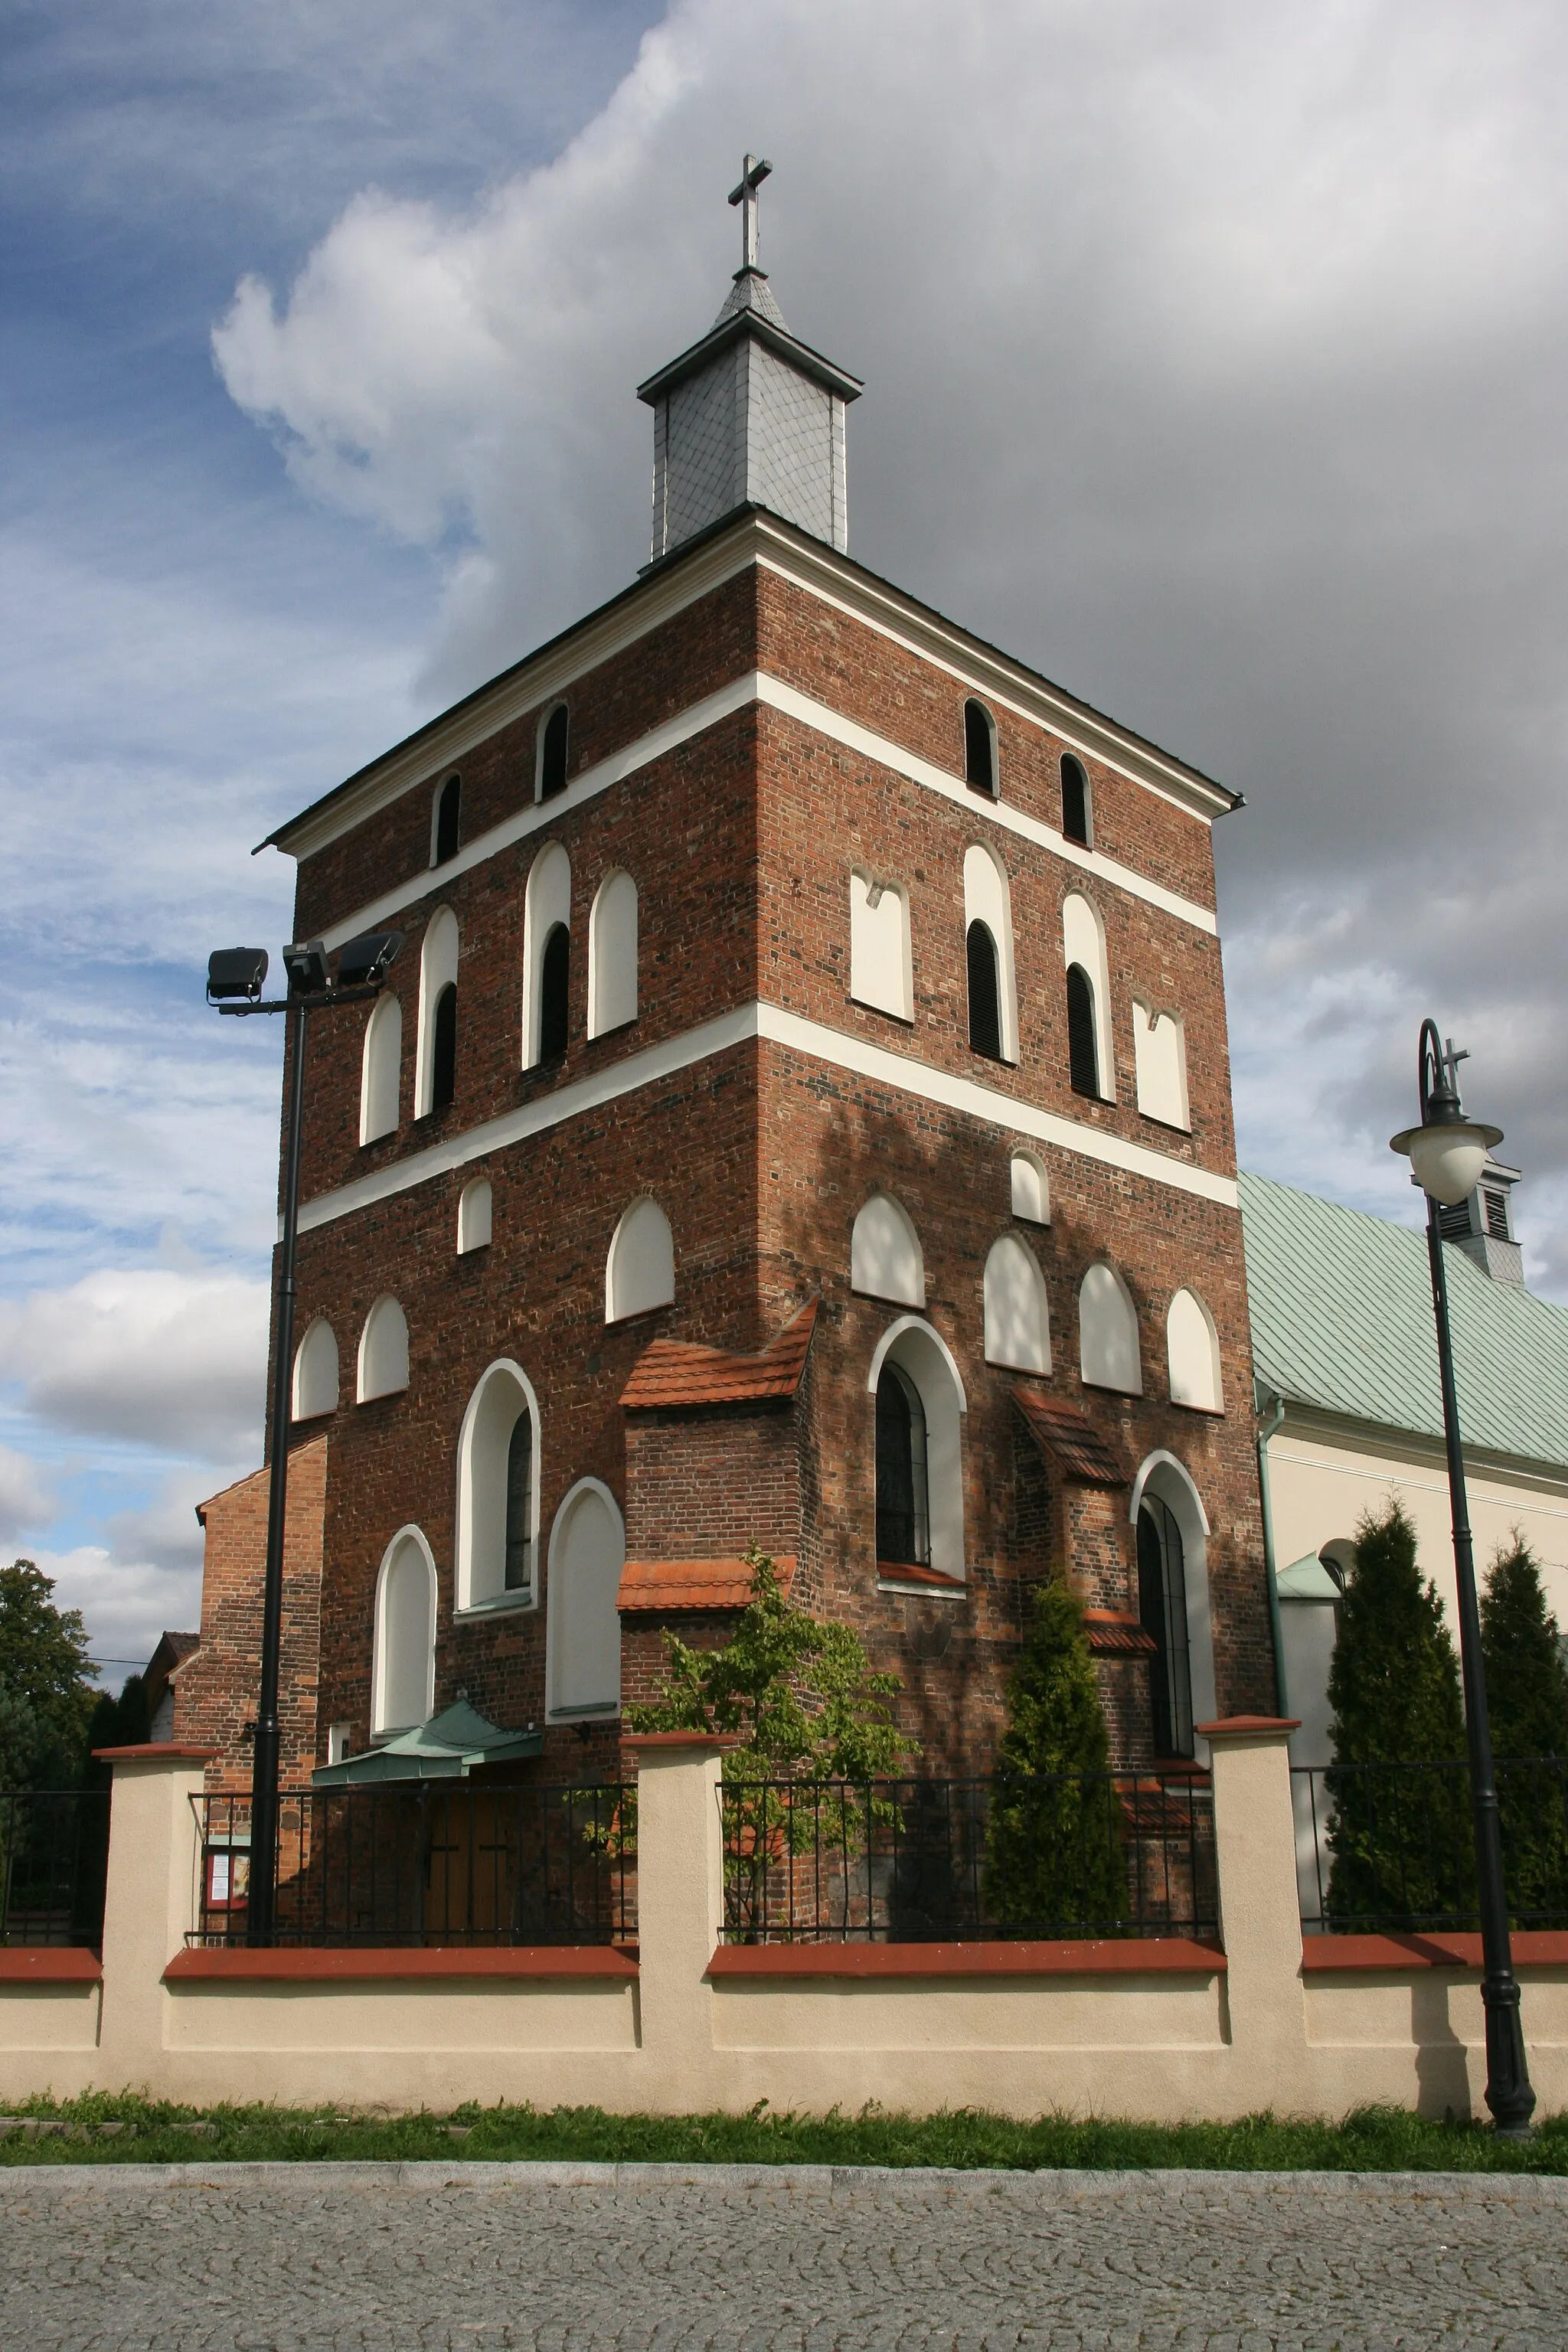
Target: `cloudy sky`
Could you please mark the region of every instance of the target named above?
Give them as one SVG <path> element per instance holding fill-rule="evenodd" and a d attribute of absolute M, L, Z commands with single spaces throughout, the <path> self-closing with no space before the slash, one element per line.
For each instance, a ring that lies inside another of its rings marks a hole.
<path fill-rule="evenodd" d="M 1568 21 L 1532 0 L 1188 1 L 675 0 L 267 1 L 14 0 L 0 101 L 0 276 L 7 328 L 0 775 L 13 881 L 4 901 L 0 1541 L 48 1565 L 108 1661 L 144 1658 L 160 1626 L 196 1622 L 195 1502 L 258 1460 L 279 1038 L 205 1013 L 201 971 L 211 944 L 287 936 L 292 867 L 250 848 L 279 820 L 628 579 L 646 554 L 650 427 L 631 387 L 707 326 L 737 258 L 726 195 L 744 146 L 770 155 L 763 257 L 792 326 L 868 380 L 851 420 L 851 548 L 861 559 L 1247 794 L 1217 834 L 1243 1163 L 1407 1219 L 1415 1204 L 1385 1141 L 1412 1114 L 1414 1034 L 1428 1007 L 1471 1049 L 1469 1099 L 1507 1128 L 1532 1282 L 1568 1299 L 1563 804 L 1568 148 L 1560 132 Z"/>

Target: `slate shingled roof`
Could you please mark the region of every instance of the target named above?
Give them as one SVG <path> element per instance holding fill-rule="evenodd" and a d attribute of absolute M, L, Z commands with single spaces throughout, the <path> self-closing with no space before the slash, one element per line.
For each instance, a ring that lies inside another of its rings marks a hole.
<path fill-rule="evenodd" d="M 1443 1433 L 1426 1234 L 1244 1172 L 1240 1193 L 1255 1367 L 1261 1384 L 1289 1402 L 1434 1439 Z M 1544 1465 L 1568 1466 L 1568 1310 L 1485 1275 L 1458 1245 L 1445 1249 L 1461 1425 L 1468 1448 Z"/>
<path fill-rule="evenodd" d="M 814 1298 L 758 1355 L 742 1356 L 699 1345 L 665 1339 L 653 1340 L 638 1359 L 619 1402 L 627 1410 L 680 1410 L 693 1407 L 787 1400 L 795 1395 L 804 1371 L 819 1302 Z"/>

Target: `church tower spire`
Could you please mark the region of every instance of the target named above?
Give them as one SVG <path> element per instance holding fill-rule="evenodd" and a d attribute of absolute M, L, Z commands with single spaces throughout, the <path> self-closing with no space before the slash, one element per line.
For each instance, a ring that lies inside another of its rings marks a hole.
<path fill-rule="evenodd" d="M 773 169 L 765 159 L 746 155 L 740 183 L 728 200 L 742 212 L 742 263 L 712 327 L 703 338 L 637 387 L 637 397 L 653 407 L 655 441 L 651 561 L 657 562 L 741 506 L 760 505 L 843 551 L 847 550 L 845 414 L 862 383 L 790 333 L 758 258 L 758 189 Z"/>

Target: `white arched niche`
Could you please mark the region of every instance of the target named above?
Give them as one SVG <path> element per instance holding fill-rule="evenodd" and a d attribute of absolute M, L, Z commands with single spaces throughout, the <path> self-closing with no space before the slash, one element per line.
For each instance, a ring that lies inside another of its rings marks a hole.
<path fill-rule="evenodd" d="M 547 1587 L 547 1706 L 552 1721 L 617 1714 L 620 1705 L 620 1629 L 616 1603 L 619 1580 L 626 1556 L 624 1524 L 615 1497 L 600 1480 L 585 1477 L 571 1489 L 556 1514 L 550 1539 Z"/>
<path fill-rule="evenodd" d="M 323 1316 L 313 1319 L 296 1350 L 293 1369 L 291 1418 L 298 1423 L 335 1412 L 339 1402 L 340 1382 L 338 1345 L 331 1326 Z"/>
<path fill-rule="evenodd" d="M 406 1389 L 408 1382 L 408 1332 L 405 1314 L 395 1298 L 385 1295 L 375 1301 L 366 1318 L 360 1339 L 357 1362 L 356 1400 L 361 1403 Z"/>
<path fill-rule="evenodd" d="M 605 1321 L 612 1324 L 672 1302 L 675 1295 L 675 1268 L 672 1234 L 668 1218 L 657 1202 L 646 1196 L 634 1202 L 619 1220 L 607 1254 L 605 1282 Z"/>
<path fill-rule="evenodd" d="M 386 1738 L 428 1720 L 434 1706 L 437 1577 L 430 1548 L 417 1526 L 402 1528 L 388 1546 L 380 1568 L 375 1591 L 372 1682 L 372 1735 Z"/>
<path fill-rule="evenodd" d="M 1010 1170 L 1011 1204 L 1013 1215 L 1022 1221 L 1043 1225 L 1050 1223 L 1050 1202 L 1048 1175 L 1043 1162 L 1035 1153 L 1024 1151 L 1013 1154 Z"/>
<path fill-rule="evenodd" d="M 525 890 L 523 959 L 522 1067 L 531 1069 L 541 1061 L 541 1018 L 542 997 L 542 968 L 545 944 L 557 924 L 570 929 L 572 871 L 566 851 L 558 841 L 544 845 L 531 866 Z"/>
<path fill-rule="evenodd" d="M 638 894 L 630 874 L 619 869 L 606 876 L 596 892 L 590 910 L 587 1034 L 591 1039 L 636 1020 L 638 1013 Z"/>
<path fill-rule="evenodd" d="M 1184 1023 L 1173 1013 L 1158 1013 L 1136 997 L 1131 1003 L 1138 1109 L 1140 1113 L 1173 1129 L 1189 1132 Z"/>
<path fill-rule="evenodd" d="M 1137 1312 L 1124 1281 L 1117 1270 L 1104 1262 L 1089 1265 L 1081 1281 L 1079 1297 L 1080 1376 L 1083 1383 L 1132 1395 L 1142 1395 L 1142 1388 Z"/>
<path fill-rule="evenodd" d="M 360 1142 L 363 1147 L 395 1130 L 399 1122 L 402 1028 L 401 1005 L 397 996 L 384 992 L 372 1008 L 365 1029 L 362 1060 Z"/>
<path fill-rule="evenodd" d="M 1193 1723 L 1215 1720 L 1218 1715 L 1206 1550 L 1211 1530 L 1201 1498 L 1184 1465 L 1173 1454 L 1162 1449 L 1151 1454 L 1139 1468 L 1131 1492 L 1130 1518 L 1136 1535 L 1140 1510 L 1146 1496 L 1155 1496 L 1170 1512 L 1179 1530 L 1182 1546 Z M 1195 1741 L 1199 1760 L 1206 1760 L 1206 1742 Z"/>
<path fill-rule="evenodd" d="M 459 1198 L 458 1223 L 458 1253 L 462 1255 L 488 1246 L 492 1239 L 492 1189 L 489 1180 L 477 1177 L 464 1186 Z"/>
<path fill-rule="evenodd" d="M 445 988 L 457 984 L 459 944 L 458 919 L 449 907 L 438 908 L 428 922 L 421 951 L 418 1034 L 416 1077 L 416 1117 L 428 1117 L 434 1103 L 437 1007 Z"/>
<path fill-rule="evenodd" d="M 1193 1290 L 1183 1288 L 1173 1295 L 1167 1315 L 1167 1348 L 1170 1392 L 1172 1402 L 1216 1414 L 1224 1411 L 1218 1334 L 1206 1304 Z"/>
<path fill-rule="evenodd" d="M 1004 1234 L 994 1243 L 986 1259 L 983 1287 L 985 1361 L 1026 1372 L 1048 1373 L 1051 1369 L 1047 1296 L 1044 1276 L 1031 1251 L 1016 1234 Z"/>
<path fill-rule="evenodd" d="M 922 1249 L 915 1227 L 902 1205 L 888 1193 L 878 1192 L 864 1203 L 854 1221 L 851 1239 L 850 1271 L 852 1290 L 870 1297 L 923 1308 L 926 1296 Z"/>
<path fill-rule="evenodd" d="M 1070 892 L 1062 904 L 1065 967 L 1080 966 L 1089 981 L 1093 1002 L 1096 1063 L 1100 1099 L 1115 1100 L 1114 1070 L 1110 1009 L 1109 972 L 1103 926 L 1098 909 L 1085 895 Z"/>
<path fill-rule="evenodd" d="M 907 1022 L 912 1020 L 912 970 L 907 894 L 898 883 L 877 879 L 857 868 L 850 875 L 850 996 L 858 1003 Z"/>
<path fill-rule="evenodd" d="M 474 1391 L 463 1420 L 458 1440 L 456 1528 L 457 1609 L 464 1612 L 506 1605 L 531 1606 L 536 1598 L 541 1480 L 541 1421 L 536 1395 L 525 1373 L 514 1360 L 500 1360 L 486 1370 Z"/>
<path fill-rule="evenodd" d="M 1000 860 L 987 845 L 974 844 L 966 850 L 963 867 L 965 933 L 976 920 L 986 925 L 996 947 L 1002 1057 L 1011 1064 L 1018 1060 L 1018 1032 L 1013 933 L 1007 877 Z"/>
<path fill-rule="evenodd" d="M 965 1577 L 962 1424 L 967 1402 L 963 1381 L 950 1349 L 933 1328 L 921 1318 L 905 1315 L 887 1328 L 872 1355 L 867 1389 L 875 1400 L 885 1369 L 892 1365 L 909 1380 L 918 1394 L 923 1412 L 930 1568 L 958 1581 Z M 892 1563 L 889 1570 L 896 1579 L 898 1563 Z"/>

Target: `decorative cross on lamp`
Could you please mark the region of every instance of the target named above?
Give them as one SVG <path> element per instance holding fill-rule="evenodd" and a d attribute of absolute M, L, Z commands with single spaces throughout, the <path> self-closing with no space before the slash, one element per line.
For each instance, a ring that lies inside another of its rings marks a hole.
<path fill-rule="evenodd" d="M 771 174 L 773 167 L 769 162 L 748 153 L 744 156 L 742 180 L 727 199 L 731 206 L 741 205 L 742 213 L 743 249 L 742 272 L 758 269 L 757 208 L 757 193 L 763 181 Z"/>

